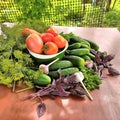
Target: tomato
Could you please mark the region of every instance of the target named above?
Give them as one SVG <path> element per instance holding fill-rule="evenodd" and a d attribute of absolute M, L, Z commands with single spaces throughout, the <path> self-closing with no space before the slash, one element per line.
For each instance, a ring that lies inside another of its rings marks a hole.
<path fill-rule="evenodd" d="M 38 32 L 32 29 L 28 28 L 24 28 L 22 32 L 23 35 L 28 35 L 34 33 L 40 36 L 41 36 L 41 33 Z"/>
<path fill-rule="evenodd" d="M 58 35 L 58 31 L 54 28 L 50 27 L 52 28 L 47 29 L 46 32 L 46 33 L 50 33 L 54 36 L 57 36 Z"/>
<path fill-rule="evenodd" d="M 41 38 L 36 34 L 32 33 L 34 34 L 30 34 L 26 39 L 26 44 L 27 48 L 33 52 L 40 54 L 42 53 L 43 46 L 43 42 Z"/>
<path fill-rule="evenodd" d="M 54 37 L 51 33 L 44 33 L 40 35 L 42 36 L 41 37 L 44 43 L 53 41 Z"/>
<path fill-rule="evenodd" d="M 45 54 L 48 55 L 54 54 L 58 53 L 58 49 L 57 45 L 53 42 L 46 42 L 43 49 Z"/>
<path fill-rule="evenodd" d="M 54 41 L 53 41 L 58 47 L 59 48 L 64 48 L 66 46 L 66 42 L 67 42 L 65 38 L 60 35 L 59 35 L 55 37 L 54 36 Z"/>

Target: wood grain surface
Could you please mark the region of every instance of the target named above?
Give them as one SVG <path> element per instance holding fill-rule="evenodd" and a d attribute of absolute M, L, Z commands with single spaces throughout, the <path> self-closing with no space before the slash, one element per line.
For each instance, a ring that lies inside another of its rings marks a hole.
<path fill-rule="evenodd" d="M 2 85 L 0 85 L 0 120 L 120 120 L 120 76 L 114 77 L 109 76 L 107 72 L 108 71 L 104 71 L 104 76 L 103 74 L 104 80 L 103 78 L 102 83 L 100 86 L 100 90 L 96 89 L 90 92 L 93 97 L 94 101 L 90 101 L 87 97 L 84 99 L 77 98 L 71 97 L 63 98 L 57 97 L 54 99 L 52 99 L 48 97 L 44 97 L 43 99 L 45 104 L 46 104 L 47 110 L 45 114 L 45 115 L 40 118 L 37 117 L 36 108 L 39 103 L 38 101 L 32 100 L 24 100 L 26 101 L 21 100 L 21 98 L 30 93 L 34 92 L 33 90 L 25 91 L 27 92 L 17 93 L 12 93 L 10 89 Z M 102 51 L 108 51 L 106 52 L 111 53 L 115 54 L 115 58 L 112 62 L 114 67 L 116 67 L 120 72 L 120 32 L 115 28 L 91 28 L 71 27 L 67 27 L 53 26 L 58 29 L 59 32 L 63 32 L 67 33 L 72 32 L 84 38 L 94 41 L 99 44 L 101 52 Z"/>

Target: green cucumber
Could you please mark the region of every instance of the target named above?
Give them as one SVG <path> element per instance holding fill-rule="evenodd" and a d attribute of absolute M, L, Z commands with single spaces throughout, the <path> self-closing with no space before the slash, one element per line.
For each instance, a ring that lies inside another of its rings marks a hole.
<path fill-rule="evenodd" d="M 91 53 L 88 53 L 88 56 L 92 59 L 96 58 L 94 57 L 96 56 Z"/>
<path fill-rule="evenodd" d="M 81 40 L 84 40 L 80 43 L 82 43 L 82 46 L 86 47 L 85 46 L 89 48 L 90 48 L 90 43 L 88 42 L 84 39 Z"/>
<path fill-rule="evenodd" d="M 47 85 L 51 83 L 51 79 L 50 76 L 49 76 L 45 74 L 41 73 L 38 78 L 33 81 L 35 83 L 33 84 L 40 85 Z"/>
<path fill-rule="evenodd" d="M 90 46 L 87 44 L 83 43 L 80 47 L 81 48 L 86 48 L 90 49 Z"/>
<path fill-rule="evenodd" d="M 78 42 L 74 43 L 73 43 L 68 46 L 68 49 L 71 50 L 72 49 L 76 49 L 81 47 L 82 43 Z"/>
<path fill-rule="evenodd" d="M 73 43 L 78 42 L 82 42 L 83 40 L 81 37 L 73 35 L 70 39 L 70 42 Z"/>
<path fill-rule="evenodd" d="M 94 42 L 89 40 L 84 39 L 88 42 L 89 42 L 91 48 L 97 51 L 99 50 L 99 46 Z"/>
<path fill-rule="evenodd" d="M 82 38 L 78 36 L 76 36 L 70 39 L 71 44 L 72 43 L 79 42 L 81 43 L 81 42 L 88 45 L 89 47 L 90 45 L 90 44 L 87 40 Z"/>
<path fill-rule="evenodd" d="M 90 51 L 88 48 L 78 48 L 80 49 L 67 50 L 67 53 L 71 55 L 75 55 L 80 56 L 85 55 L 91 52 Z"/>
<path fill-rule="evenodd" d="M 70 68 L 61 69 L 60 73 L 61 71 L 61 76 L 67 76 L 75 73 L 79 71 L 80 70 L 76 67 L 68 67 Z M 52 78 L 58 78 L 59 76 L 58 71 L 50 71 L 49 74 Z"/>
<path fill-rule="evenodd" d="M 82 58 L 86 61 L 87 60 L 91 60 L 90 56 L 86 55 L 83 55 Z"/>
<path fill-rule="evenodd" d="M 79 68 L 83 68 L 85 65 L 85 61 L 82 57 L 73 55 L 68 55 L 70 56 L 64 56 L 64 59 L 70 60 L 73 64 L 75 66 Z"/>
<path fill-rule="evenodd" d="M 66 68 L 74 66 L 73 65 L 71 61 L 67 60 L 60 60 L 58 61 L 57 61 L 50 66 L 49 69 L 50 70 L 56 70 Z"/>

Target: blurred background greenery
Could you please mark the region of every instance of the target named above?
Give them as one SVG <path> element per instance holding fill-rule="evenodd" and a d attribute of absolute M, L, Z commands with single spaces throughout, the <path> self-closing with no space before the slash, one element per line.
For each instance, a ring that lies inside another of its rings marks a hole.
<path fill-rule="evenodd" d="M 26 23 L 28 21 L 32 23 L 36 21 L 37 20 L 42 23 L 42 22 L 49 26 L 52 25 L 72 26 L 76 26 L 99 27 L 116 27 L 120 26 L 120 0 L 0 0 L 0 23 L 7 22 L 11 22 L 18 23 L 22 22 Z"/>

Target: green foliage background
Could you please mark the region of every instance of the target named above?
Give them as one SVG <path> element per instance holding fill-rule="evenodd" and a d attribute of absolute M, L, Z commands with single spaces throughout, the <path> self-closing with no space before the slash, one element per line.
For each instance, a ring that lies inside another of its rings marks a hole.
<path fill-rule="evenodd" d="M 19 22 L 23 21 L 25 22 L 28 20 L 33 22 L 36 19 L 41 21 L 39 22 L 44 22 L 45 24 L 52 25 L 63 25 L 82 26 L 99 26 L 99 23 L 100 19 L 103 15 L 103 8 L 99 7 L 102 6 L 102 3 L 99 3 L 98 6 L 92 6 L 92 0 L 87 1 L 84 6 L 84 2 L 79 0 L 28 0 L 30 1 L 24 0 L 8 0 L 4 1 L 4 0 L 0 3 L 1 10 L 0 8 L 0 13 L 1 21 L 4 22 L 6 21 L 11 22 Z M 104 3 L 103 6 L 104 7 Z"/>
<path fill-rule="evenodd" d="M 109 27 L 116 27 L 120 28 L 120 0 L 117 0 L 117 1 L 115 5 L 113 9 L 111 5 L 111 7 L 110 11 L 106 12 L 105 17 L 104 15 L 103 23 L 106 28 L 106 26 Z"/>
<path fill-rule="evenodd" d="M 48 25 L 61 25 L 70 26 L 68 25 L 77 26 L 83 26 L 96 27 L 100 26 L 105 27 L 115 27 L 120 26 L 120 0 L 116 0 L 116 3 L 113 9 L 113 5 L 115 0 L 111 0 L 112 2 L 109 11 L 105 11 L 106 3 L 104 5 L 103 1 L 107 2 L 109 0 L 98 0 L 98 1 L 97 5 L 94 6 L 90 3 L 92 3 L 92 0 L 86 1 L 86 3 L 84 0 L 51 0 L 1 0 L 0 3 L 0 22 L 18 22 L 16 23 L 23 21 L 23 22 L 30 21 L 31 19 L 31 23 L 35 21 L 36 19 L 40 21 L 41 22 L 43 22 Z M 84 5 L 84 1 L 85 3 L 85 7 Z"/>

